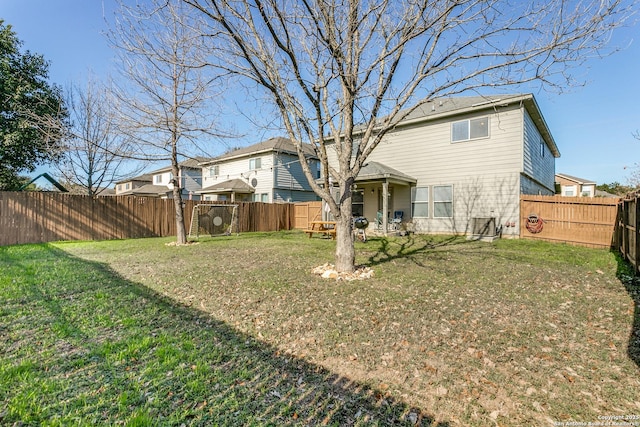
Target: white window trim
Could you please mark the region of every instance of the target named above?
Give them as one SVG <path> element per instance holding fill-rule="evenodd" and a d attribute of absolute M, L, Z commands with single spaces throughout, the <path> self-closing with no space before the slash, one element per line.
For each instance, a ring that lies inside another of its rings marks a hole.
<path fill-rule="evenodd" d="M 479 117 L 462 120 L 457 121 L 451 123 L 450 130 L 450 139 L 451 143 L 457 143 L 469 141 L 490 138 L 490 116 L 483 116 Z M 477 120 L 481 120 L 486 118 L 487 124 L 487 135 L 471 138 L 471 121 Z M 465 121 L 467 124 L 467 133 L 468 137 L 466 139 L 462 139 L 454 140 L 454 135 L 453 128 L 455 124 L 464 123 Z"/>
<path fill-rule="evenodd" d="M 433 188 L 433 217 L 436 218 L 453 218 L 454 214 L 454 208 L 453 204 L 454 194 L 454 190 L 453 185 L 448 184 L 446 185 L 434 185 Z M 436 200 L 435 195 L 435 188 L 438 187 L 449 187 L 451 190 L 451 200 Z M 436 216 L 436 203 L 450 203 L 451 205 L 451 215 L 449 216 Z"/>
<path fill-rule="evenodd" d="M 415 186 L 415 192 L 412 188 L 411 195 L 411 210 L 412 218 L 429 218 L 431 213 L 430 204 L 430 186 Z M 414 207 L 416 203 L 422 205 L 427 205 L 427 216 L 416 216 Z M 425 200 L 415 201 L 415 194 L 418 188 L 425 189 L 427 190 L 427 199 Z"/>

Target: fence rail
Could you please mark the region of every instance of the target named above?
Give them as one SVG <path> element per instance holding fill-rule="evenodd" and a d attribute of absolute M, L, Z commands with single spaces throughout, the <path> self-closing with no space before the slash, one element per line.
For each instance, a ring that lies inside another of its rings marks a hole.
<path fill-rule="evenodd" d="M 520 238 L 537 239 L 568 243 L 582 246 L 607 248 L 616 246 L 616 227 L 619 199 L 615 198 L 610 199 L 598 198 L 546 196 L 537 196 L 523 195 L 520 199 Z M 541 221 L 538 225 L 537 220 Z"/>
<path fill-rule="evenodd" d="M 0 246 L 13 244 L 38 243 L 62 240 L 100 240 L 171 236 L 176 235 L 174 200 L 131 196 L 95 197 L 57 193 L 29 192 L 0 192 Z M 293 228 L 293 204 L 270 204 L 253 202 L 251 203 L 237 203 L 239 232 L 288 230 Z M 194 205 L 204 203 L 199 201 L 184 201 L 185 227 L 189 226 Z"/>

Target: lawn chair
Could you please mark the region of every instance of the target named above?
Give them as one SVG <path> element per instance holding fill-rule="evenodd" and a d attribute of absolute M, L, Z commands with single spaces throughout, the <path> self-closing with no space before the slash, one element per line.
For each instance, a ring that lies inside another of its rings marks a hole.
<path fill-rule="evenodd" d="M 376 230 L 379 231 L 383 231 L 383 215 L 381 211 L 378 211 L 376 215 Z"/>
<path fill-rule="evenodd" d="M 403 211 L 394 211 L 394 217 L 391 223 L 393 230 L 399 230 L 402 222 L 403 216 Z"/>

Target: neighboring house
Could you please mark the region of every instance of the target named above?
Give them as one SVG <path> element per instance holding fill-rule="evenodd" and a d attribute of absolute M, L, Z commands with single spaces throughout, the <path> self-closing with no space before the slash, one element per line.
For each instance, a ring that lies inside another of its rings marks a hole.
<path fill-rule="evenodd" d="M 559 188 L 558 194 L 562 196 L 569 197 L 575 196 L 578 197 L 594 197 L 596 194 L 596 182 L 589 180 L 565 174 L 556 173 L 555 178 L 556 183 Z"/>
<path fill-rule="evenodd" d="M 489 223 L 502 230 L 504 236 L 519 236 L 520 194 L 554 195 L 555 160 L 560 154 L 533 94 L 490 97 L 463 97 L 440 99 L 430 102 L 414 111 L 374 149 L 356 180 L 353 214 L 363 215 L 374 225 L 379 214 L 384 222 L 392 222 L 391 218 L 401 215 L 403 223 L 411 220 L 413 231 L 425 233 L 447 233 L 478 234 L 477 228 Z M 334 150 L 330 149 L 332 162 L 336 157 Z"/>
<path fill-rule="evenodd" d="M 277 137 L 246 147 L 237 149 L 211 160 L 202 163 L 202 189 L 196 192 L 205 200 L 276 202 L 292 202 L 318 200 L 302 170 L 299 158 L 293 142 L 288 139 Z M 319 177 L 319 162 L 310 146 L 305 146 L 305 150 L 311 170 Z"/>
<path fill-rule="evenodd" d="M 170 166 L 130 179 L 120 181 L 116 183 L 116 195 L 131 195 L 166 198 L 172 198 L 173 190 L 171 184 L 173 177 Z M 182 196 L 184 199 L 201 200 L 198 192 L 201 188 L 202 173 L 200 164 L 205 161 L 210 160 L 207 158 L 194 158 L 179 163 L 179 175 L 177 179 L 182 189 Z"/>

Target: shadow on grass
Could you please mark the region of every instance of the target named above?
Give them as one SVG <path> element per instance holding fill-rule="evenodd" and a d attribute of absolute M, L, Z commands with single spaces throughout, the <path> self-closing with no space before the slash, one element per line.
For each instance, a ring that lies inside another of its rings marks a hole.
<path fill-rule="evenodd" d="M 627 353 L 631 360 L 633 360 L 638 367 L 640 367 L 640 277 L 634 275 L 633 268 L 629 263 L 625 261 L 620 253 L 616 250 L 612 250 L 615 256 L 617 264 L 617 268 L 616 275 L 623 284 L 634 302 L 633 324 L 631 329 L 628 346 Z"/>
<path fill-rule="evenodd" d="M 368 263 L 369 266 L 374 266 L 393 261 L 397 259 L 407 259 L 413 262 L 420 267 L 425 267 L 421 260 L 421 255 L 438 247 L 461 244 L 467 241 L 458 236 L 450 236 L 440 239 L 431 236 L 410 234 L 400 238 L 389 239 L 385 237 L 369 239 L 369 243 L 379 243 L 379 247 L 369 256 Z"/>
<path fill-rule="evenodd" d="M 195 425 L 429 425 L 448 426 L 447 422 L 436 423 L 431 415 L 394 399 L 383 392 L 335 374 L 321 367 L 291 356 L 194 308 L 184 306 L 137 283 L 127 281 L 104 264 L 81 260 L 49 245 L 38 245 L 29 256 L 11 255 L 11 250 L 0 247 L 0 285 L 0 316 L 2 320 L 0 352 L 0 424 L 24 423 L 33 424 L 55 420 L 60 424 Z"/>

